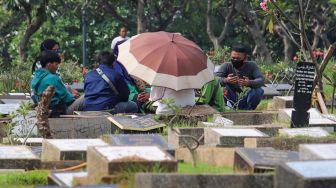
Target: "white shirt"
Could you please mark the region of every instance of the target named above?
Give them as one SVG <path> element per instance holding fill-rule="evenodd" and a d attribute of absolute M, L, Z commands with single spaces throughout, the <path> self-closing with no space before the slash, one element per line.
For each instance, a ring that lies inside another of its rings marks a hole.
<path fill-rule="evenodd" d="M 195 93 L 194 89 L 188 89 L 177 91 L 174 90 L 169 88 L 154 86 L 152 86 L 150 94 L 150 100 L 153 101 L 157 101 L 157 107 L 156 114 L 167 114 L 172 113 L 172 111 L 167 105 L 162 103 L 161 100 L 167 98 L 171 98 L 175 101 L 171 104 L 179 107 L 194 106 L 195 104 Z"/>
<path fill-rule="evenodd" d="M 126 39 L 128 40 L 130 38 L 126 36 L 125 38 L 124 38 L 120 36 L 117 36 L 119 37 L 115 37 L 112 41 L 111 46 L 112 51 L 115 47 L 117 42 L 122 41 Z"/>

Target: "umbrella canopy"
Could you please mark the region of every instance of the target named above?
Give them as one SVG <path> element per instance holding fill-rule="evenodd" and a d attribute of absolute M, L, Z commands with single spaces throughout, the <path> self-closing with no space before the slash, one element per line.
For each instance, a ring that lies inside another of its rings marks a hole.
<path fill-rule="evenodd" d="M 180 90 L 194 88 L 201 88 L 206 83 L 214 79 L 213 72 L 214 66 L 201 49 L 193 42 L 183 37 L 179 34 L 170 33 L 160 31 L 162 32 L 143 33 L 133 37 L 119 46 L 119 52 L 118 61 L 122 63 L 130 74 L 139 78 L 154 86 L 168 87 L 177 91 Z"/>

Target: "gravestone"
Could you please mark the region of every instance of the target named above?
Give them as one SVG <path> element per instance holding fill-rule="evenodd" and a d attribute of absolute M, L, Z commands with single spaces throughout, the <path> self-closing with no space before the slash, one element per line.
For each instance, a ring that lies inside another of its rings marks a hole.
<path fill-rule="evenodd" d="M 234 122 L 234 125 L 257 125 L 268 124 L 272 124 L 275 118 L 277 117 L 278 113 L 276 112 L 257 112 L 254 111 L 250 112 L 245 112 L 229 113 L 227 112 L 221 113 L 222 116 Z"/>
<path fill-rule="evenodd" d="M 298 152 L 276 150 L 272 148 L 237 148 L 235 152 L 234 165 L 234 171 L 237 172 L 258 173 L 262 173 L 267 172 L 271 170 L 274 170 L 276 166 L 277 165 L 281 162 L 296 161 L 299 159 Z"/>
<path fill-rule="evenodd" d="M 39 158 L 26 146 L 0 146 L 0 169 L 25 169 L 29 170 L 38 169 L 40 166 L 41 162 Z"/>
<path fill-rule="evenodd" d="M 68 187 L 72 187 L 74 186 L 73 182 L 74 178 L 79 177 L 85 177 L 87 176 L 87 172 L 83 172 L 82 171 L 78 172 L 52 172 L 48 177 L 48 184 L 50 185 L 54 185 Z"/>
<path fill-rule="evenodd" d="M 0 105 L 1 103 L 4 104 L 19 104 L 23 102 L 30 102 L 30 99 L 0 99 Z"/>
<path fill-rule="evenodd" d="M 190 137 L 194 137 L 198 141 L 200 145 L 204 145 L 204 128 L 194 127 L 196 128 L 185 127 L 187 128 L 169 128 L 168 131 L 168 144 L 174 148 L 185 147 L 186 147 L 186 144 L 190 146 L 192 146 L 196 144 L 194 140 Z"/>
<path fill-rule="evenodd" d="M 110 175 L 115 172 L 126 171 L 130 169 L 150 169 L 154 167 L 159 168 L 163 172 L 171 172 L 177 170 L 177 163 L 173 157 L 156 146 L 103 146 L 99 147 L 89 147 L 88 151 L 87 164 L 88 177 L 90 178 L 91 182 L 99 181 L 102 177 Z"/>
<path fill-rule="evenodd" d="M 226 126 L 230 126 L 234 124 L 234 122 L 229 119 L 225 118 L 221 116 L 218 116 L 214 115 L 214 123 L 217 124 L 223 125 Z"/>
<path fill-rule="evenodd" d="M 336 160 L 336 144 L 303 144 L 299 146 L 299 156 L 300 160 Z"/>
<path fill-rule="evenodd" d="M 300 136 L 319 137 L 322 137 L 329 136 L 329 133 L 323 129 L 319 127 L 310 127 L 306 128 L 284 128 L 279 130 L 280 137 L 281 136 L 287 136 L 291 137 Z"/>
<path fill-rule="evenodd" d="M 263 94 L 263 98 L 266 99 L 273 98 L 275 96 L 279 96 L 282 94 L 273 87 L 263 87 L 265 86 L 261 87 L 262 88 L 264 92 Z"/>
<path fill-rule="evenodd" d="M 74 114 L 82 116 L 98 116 L 103 117 L 112 116 L 112 114 L 108 112 L 102 111 L 74 111 Z"/>
<path fill-rule="evenodd" d="M 282 92 L 287 91 L 291 91 L 293 90 L 293 86 L 289 84 L 265 84 L 266 87 L 272 87 L 276 89 L 278 91 Z"/>
<path fill-rule="evenodd" d="M 250 128 L 205 128 L 204 133 L 204 139 L 205 145 L 209 145 L 223 147 L 243 147 L 244 145 L 244 138 L 269 137 L 269 136 L 256 129 Z"/>
<path fill-rule="evenodd" d="M 111 124 L 107 119 L 106 117 L 84 117 L 80 118 L 49 118 L 49 125 L 51 134 L 53 138 L 62 139 L 85 138 L 97 138 L 105 134 L 111 134 L 112 131 Z"/>
<path fill-rule="evenodd" d="M 30 146 L 42 146 L 43 138 L 38 137 L 40 138 L 35 137 L 37 138 L 27 138 L 26 143 L 25 141 L 25 145 Z M 25 139 L 26 138 L 18 138 L 17 140 L 22 144 L 24 143 Z"/>
<path fill-rule="evenodd" d="M 20 137 L 26 137 L 30 132 L 30 136 L 34 136 L 38 135 L 38 130 L 36 125 L 37 121 L 36 115 L 36 111 L 29 111 L 27 115 L 25 117 L 22 115 L 16 112 L 14 113 L 16 114 L 15 118 L 12 119 L 12 122 L 16 124 L 13 129 L 12 132 L 16 135 Z"/>
<path fill-rule="evenodd" d="M 42 153 L 41 160 L 44 161 L 51 161 L 72 160 L 86 160 L 87 147 L 91 146 L 105 146 L 109 145 L 102 140 L 100 139 L 44 139 L 42 143 Z"/>
<path fill-rule="evenodd" d="M 295 88 L 294 93 L 293 104 L 294 110 L 292 111 L 291 126 L 292 127 L 304 127 L 309 125 L 309 112 L 307 112 L 311 107 L 311 102 L 313 89 L 313 84 L 315 76 L 315 66 L 313 63 L 305 62 L 299 62 L 297 65 L 295 76 Z"/>
<path fill-rule="evenodd" d="M 275 110 L 289 108 L 293 108 L 293 96 L 276 96 L 274 97 L 273 98 L 273 106 Z"/>
<path fill-rule="evenodd" d="M 157 146 L 159 147 L 173 156 L 175 156 L 175 149 L 168 145 L 168 144 L 164 137 L 159 134 L 120 134 L 116 135 L 110 135 L 104 136 L 104 140 L 114 146 Z"/>
<path fill-rule="evenodd" d="M 6 115 L 12 112 L 15 112 L 18 108 L 19 110 L 20 104 L 0 104 L 0 114 L 2 114 Z"/>
<path fill-rule="evenodd" d="M 332 188 L 336 187 L 336 172 L 335 168 L 336 164 L 336 160 L 332 160 L 328 161 L 310 161 L 290 162 L 284 163 L 278 166 L 277 166 L 275 174 L 275 188 Z"/>
<path fill-rule="evenodd" d="M 145 115 L 143 116 L 130 117 L 124 116 L 110 116 L 107 118 L 110 122 L 118 128 L 116 129 L 122 131 L 120 132 L 129 131 L 139 131 L 143 132 L 148 131 L 155 129 L 161 128 L 167 126 L 157 121 L 152 118 L 152 115 Z"/>

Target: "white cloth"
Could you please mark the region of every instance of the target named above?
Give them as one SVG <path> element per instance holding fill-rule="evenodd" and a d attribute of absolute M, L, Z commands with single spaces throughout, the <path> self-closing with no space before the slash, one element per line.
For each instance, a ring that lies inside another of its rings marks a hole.
<path fill-rule="evenodd" d="M 117 42 L 122 41 L 126 39 L 128 40 L 130 38 L 126 36 L 125 38 L 124 38 L 120 36 L 117 36 L 119 37 L 115 37 L 112 41 L 111 46 L 112 51 L 115 47 Z"/>
<path fill-rule="evenodd" d="M 171 98 L 175 101 L 171 104 L 179 107 L 194 106 L 195 104 L 195 93 L 194 89 L 188 89 L 177 91 L 174 90 L 169 88 L 154 86 L 152 86 L 150 94 L 150 100 L 153 101 L 157 101 L 157 107 L 156 114 L 168 114 L 172 113 L 172 111 L 167 105 L 162 103 L 161 100 L 167 98 Z"/>

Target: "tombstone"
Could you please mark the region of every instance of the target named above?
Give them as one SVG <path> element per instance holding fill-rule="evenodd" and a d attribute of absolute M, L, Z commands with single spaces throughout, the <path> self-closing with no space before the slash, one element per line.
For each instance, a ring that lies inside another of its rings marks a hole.
<path fill-rule="evenodd" d="M 205 128 L 204 133 L 204 139 L 205 145 L 209 145 L 223 147 L 244 147 L 244 138 L 257 138 L 255 137 L 262 138 L 270 137 L 269 136 L 256 129 L 250 128 Z"/>
<path fill-rule="evenodd" d="M 230 126 L 234 124 L 234 122 L 229 119 L 219 116 L 214 116 L 214 123 L 226 126 Z"/>
<path fill-rule="evenodd" d="M 116 135 L 110 135 L 104 136 L 104 140 L 114 146 L 157 146 L 159 147 L 173 156 L 175 156 L 175 150 L 169 145 L 168 144 L 164 137 L 159 134 L 120 134 Z"/>
<path fill-rule="evenodd" d="M 319 127 L 311 127 L 307 128 L 284 128 L 279 130 L 279 135 L 282 136 L 287 136 L 291 137 L 300 136 L 319 137 L 322 137 L 329 136 L 329 133 L 325 130 Z"/>
<path fill-rule="evenodd" d="M 26 137 L 29 133 L 31 137 L 32 136 L 37 136 L 38 134 L 38 130 L 36 125 L 37 121 L 36 115 L 36 111 L 29 111 L 25 118 L 22 114 L 20 114 L 15 112 L 16 116 L 12 120 L 12 122 L 16 124 L 13 129 L 12 132 L 16 135 L 20 137 Z"/>
<path fill-rule="evenodd" d="M 87 164 L 88 177 L 92 180 L 89 181 L 94 182 L 99 181 L 102 177 L 110 175 L 116 172 L 125 171 L 132 169 L 137 169 L 142 171 L 146 169 L 149 170 L 153 168 L 160 168 L 160 172 L 173 172 L 177 170 L 177 163 L 173 157 L 156 146 L 103 146 L 99 147 L 89 147 L 88 151 Z"/>
<path fill-rule="evenodd" d="M 199 143 L 199 145 L 204 145 L 204 128 L 197 127 L 193 128 L 189 127 L 184 127 L 186 128 L 180 127 L 182 128 L 169 128 L 168 131 L 168 144 L 174 148 L 185 147 L 186 147 L 186 144 L 190 146 L 192 146 L 196 144 L 194 140 L 190 137 L 194 137 Z"/>
<path fill-rule="evenodd" d="M 279 96 L 282 94 L 274 88 L 272 87 L 260 87 L 264 90 L 263 97 L 264 99 L 273 98 L 275 96 Z"/>
<path fill-rule="evenodd" d="M 310 161 L 290 162 L 284 163 L 278 166 L 277 167 L 275 173 L 275 188 L 332 188 L 336 187 L 336 172 L 335 168 L 336 164 L 336 160 L 328 160 L 330 161 L 324 160 L 326 161 Z"/>
<path fill-rule="evenodd" d="M 117 130 L 118 130 L 123 133 L 132 132 L 136 132 L 136 131 L 140 132 L 144 132 L 149 131 L 167 126 L 157 121 L 152 118 L 152 115 L 145 115 L 143 116 L 130 117 L 124 116 L 110 116 L 107 118 L 112 124 L 116 126 Z"/>
<path fill-rule="evenodd" d="M 84 160 L 85 162 L 86 158 L 87 148 L 90 146 L 105 146 L 109 145 L 102 140 L 100 139 L 44 139 L 42 143 L 42 153 L 41 160 L 44 161 L 51 161 L 72 160 Z"/>
<path fill-rule="evenodd" d="M 106 117 L 82 117 L 80 118 L 49 118 L 49 125 L 52 138 L 62 139 L 85 138 L 97 138 L 105 134 L 111 134 L 112 131 L 111 124 L 107 119 Z"/>
<path fill-rule="evenodd" d="M 19 104 L 23 102 L 30 102 L 30 99 L 0 99 L 0 103 L 5 104 Z"/>
<path fill-rule="evenodd" d="M 336 144 L 301 144 L 299 147 L 299 156 L 300 160 L 336 160 Z"/>
<path fill-rule="evenodd" d="M 78 172 L 51 172 L 49 176 L 48 177 L 48 184 L 50 185 L 54 185 L 68 187 L 73 187 L 74 185 L 74 178 L 79 177 L 85 177 L 87 176 L 87 172 L 83 172 L 82 171 Z"/>
<path fill-rule="evenodd" d="M 0 146 L 0 169 L 24 169 L 31 170 L 40 168 L 41 161 L 40 160 L 27 146 Z"/>
<path fill-rule="evenodd" d="M 273 98 L 273 105 L 274 109 L 278 110 L 279 109 L 289 108 L 293 108 L 293 96 L 276 96 L 274 97 Z"/>
<path fill-rule="evenodd" d="M 240 173 L 240 172 L 255 173 L 262 173 L 275 170 L 276 165 L 277 165 L 281 162 L 296 161 L 299 159 L 298 152 L 276 150 L 272 148 L 237 148 L 235 152 L 234 165 L 234 171 Z"/>
<path fill-rule="evenodd" d="M 12 112 L 15 112 L 18 108 L 19 110 L 20 104 L 0 104 L 0 114 L 2 114 L 6 115 Z"/>
<path fill-rule="evenodd" d="M 250 112 L 245 112 L 229 113 L 227 112 L 221 113 L 222 116 L 234 122 L 234 125 L 257 125 L 268 124 L 272 124 L 275 118 L 277 117 L 278 113 L 276 112 L 257 112 L 254 111 Z"/>
<path fill-rule="evenodd" d="M 74 111 L 74 114 L 82 116 L 98 116 L 103 117 L 112 116 L 112 114 L 108 112 L 102 111 Z"/>
<path fill-rule="evenodd" d="M 8 95 L 15 96 L 22 96 L 29 97 L 30 95 L 30 93 L 8 93 Z"/>
<path fill-rule="evenodd" d="M 27 138 L 25 144 L 25 145 L 30 146 L 42 146 L 43 138 L 39 137 L 35 137 L 37 138 Z M 25 139 L 26 138 L 18 138 L 17 140 L 22 144 L 24 143 Z"/>
<path fill-rule="evenodd" d="M 291 91 L 293 90 L 293 86 L 289 84 L 265 84 L 266 87 L 272 87 L 278 91 L 280 92 L 284 92 Z"/>
<path fill-rule="evenodd" d="M 295 76 L 295 88 L 294 92 L 293 105 L 294 109 L 292 112 L 291 125 L 292 129 L 294 127 L 305 127 L 309 125 L 309 112 L 307 112 L 311 107 L 312 94 L 314 87 L 313 89 L 313 84 L 315 76 L 315 66 L 313 63 L 305 62 L 299 62 L 297 65 Z"/>

